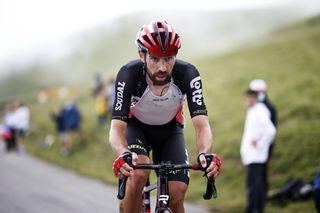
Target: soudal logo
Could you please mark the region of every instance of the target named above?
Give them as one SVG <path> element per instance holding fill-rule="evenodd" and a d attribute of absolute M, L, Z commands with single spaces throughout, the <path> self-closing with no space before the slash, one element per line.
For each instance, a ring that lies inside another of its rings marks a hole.
<path fill-rule="evenodd" d="M 194 89 L 196 90 L 192 92 L 192 101 L 196 103 L 198 105 L 202 105 L 202 91 L 201 87 L 200 76 L 199 76 L 195 78 L 190 82 L 190 86 L 193 90 Z"/>
<path fill-rule="evenodd" d="M 117 99 L 116 100 L 116 104 L 115 109 L 116 111 L 120 111 L 122 109 L 123 99 L 123 95 L 125 86 L 125 82 L 118 82 L 117 86 L 116 95 Z"/>

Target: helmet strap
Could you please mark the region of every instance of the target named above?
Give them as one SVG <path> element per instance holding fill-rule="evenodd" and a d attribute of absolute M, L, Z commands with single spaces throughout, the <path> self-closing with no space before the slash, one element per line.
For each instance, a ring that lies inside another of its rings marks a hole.
<path fill-rule="evenodd" d="M 144 57 L 143 70 L 143 74 L 145 77 L 147 70 L 146 71 L 147 68 L 147 64 L 146 57 L 147 53 L 144 53 Z"/>

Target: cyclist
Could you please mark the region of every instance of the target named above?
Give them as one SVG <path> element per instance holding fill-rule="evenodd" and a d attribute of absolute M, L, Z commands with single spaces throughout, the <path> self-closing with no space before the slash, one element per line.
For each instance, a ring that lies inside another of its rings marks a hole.
<path fill-rule="evenodd" d="M 135 42 L 140 59 L 132 61 L 122 67 L 118 73 L 115 84 L 115 99 L 109 136 L 109 140 L 112 148 L 119 157 L 115 160 L 113 168 L 116 176 L 120 178 L 128 176 L 126 195 L 120 205 L 120 212 L 128 212 L 133 213 L 141 211 L 141 192 L 151 171 L 133 170 L 124 160 L 127 155 L 132 155 L 133 163 L 150 163 L 149 154 L 152 150 L 152 159 L 155 164 L 164 161 L 169 161 L 177 164 L 186 163 L 188 159 L 182 128 L 184 124 L 183 111 L 183 106 L 186 95 L 190 113 L 196 134 L 196 142 L 199 154 L 198 159 L 202 166 L 206 167 L 206 160 L 205 155 L 210 154 L 212 149 L 212 138 L 211 129 L 208 121 L 207 112 L 202 93 L 202 84 L 198 70 L 193 65 L 175 58 L 181 45 L 180 37 L 173 26 L 164 21 L 153 21 L 139 29 Z M 169 204 L 172 211 L 176 213 L 184 212 L 183 203 L 189 179 L 187 172 L 182 170 L 172 172 L 169 176 Z M 213 162 L 207 167 L 207 176 L 215 178 L 219 175 L 221 164 L 218 155 L 214 155 Z"/>

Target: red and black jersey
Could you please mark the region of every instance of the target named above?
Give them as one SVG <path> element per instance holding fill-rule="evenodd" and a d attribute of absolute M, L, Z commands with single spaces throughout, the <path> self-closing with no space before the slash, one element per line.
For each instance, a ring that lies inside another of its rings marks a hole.
<path fill-rule="evenodd" d="M 177 59 L 173 68 L 171 81 L 167 92 L 161 96 L 154 95 L 150 89 L 146 81 L 146 76 L 144 72 L 143 63 L 139 60 L 134 60 L 123 66 L 120 70 L 117 75 L 115 86 L 115 99 L 112 114 L 112 119 L 119 119 L 127 122 L 132 115 L 143 123 L 150 125 L 163 125 L 168 123 L 174 119 L 178 122 L 183 125 L 183 116 L 182 114 L 185 97 L 186 97 L 190 114 L 193 117 L 199 115 L 207 115 L 207 110 L 203 99 L 201 78 L 197 69 L 192 64 Z"/>

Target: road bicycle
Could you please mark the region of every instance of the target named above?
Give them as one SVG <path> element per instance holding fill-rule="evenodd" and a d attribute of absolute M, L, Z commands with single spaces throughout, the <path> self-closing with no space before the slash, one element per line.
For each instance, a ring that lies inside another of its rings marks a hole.
<path fill-rule="evenodd" d="M 169 202 L 168 175 L 170 171 L 179 170 L 199 170 L 205 172 L 206 169 L 202 167 L 199 163 L 189 164 L 173 164 L 170 162 L 163 162 L 159 164 L 139 164 L 131 166 L 135 169 L 139 169 L 154 170 L 158 172 L 157 179 L 157 183 L 150 185 L 150 181 L 148 180 L 143 190 L 142 194 L 143 198 L 142 209 L 142 213 L 151 213 L 150 192 L 154 190 L 157 190 L 155 213 L 172 213 L 169 207 Z M 217 191 L 215 185 L 214 178 L 208 178 L 205 173 L 204 176 L 207 177 L 207 183 L 206 190 L 202 197 L 207 200 L 213 198 L 217 198 Z M 118 194 L 117 196 L 119 200 L 122 200 L 125 196 L 127 177 L 119 180 L 118 189 Z M 212 160 L 212 156 L 207 156 L 207 165 L 211 165 L 210 164 Z"/>

